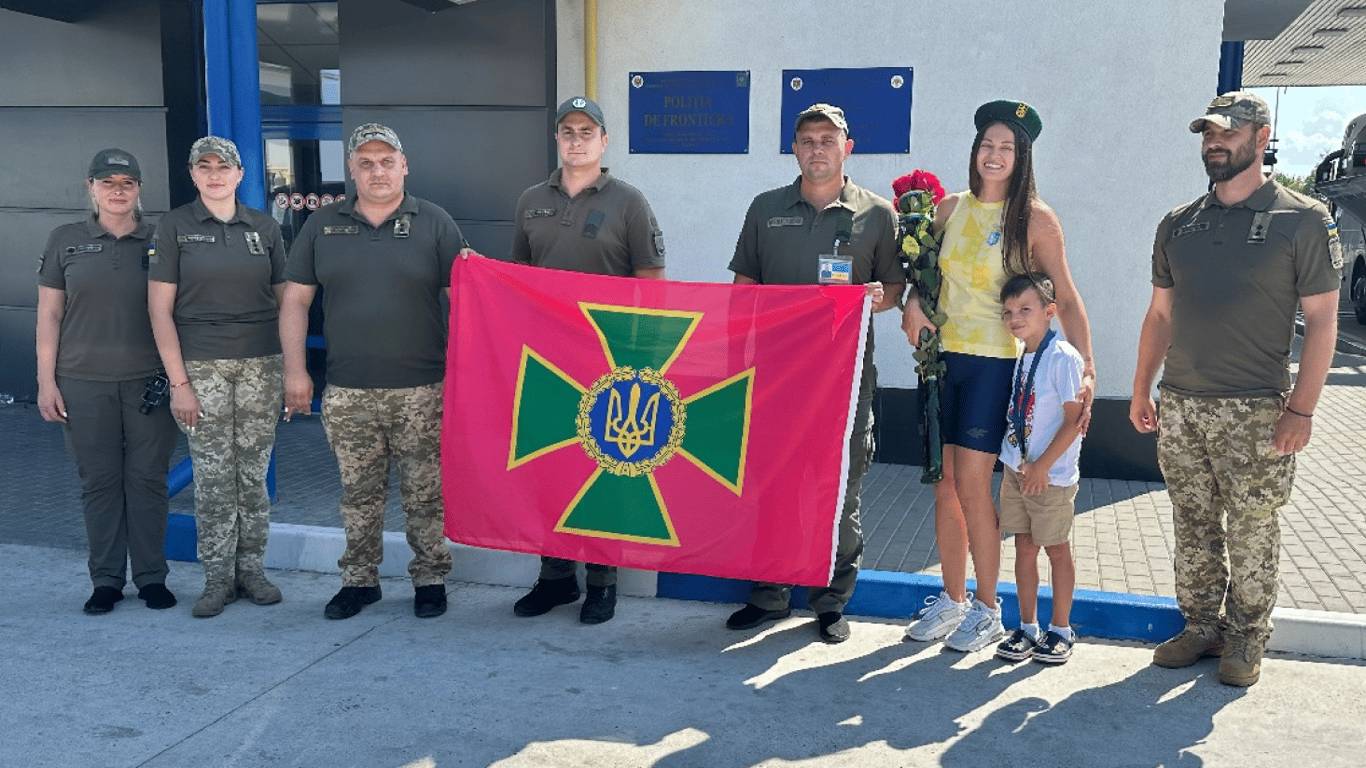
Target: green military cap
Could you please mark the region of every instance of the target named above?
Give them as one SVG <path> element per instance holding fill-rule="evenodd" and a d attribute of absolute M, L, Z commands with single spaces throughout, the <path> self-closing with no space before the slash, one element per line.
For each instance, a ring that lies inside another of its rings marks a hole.
<path fill-rule="evenodd" d="M 556 118 L 556 125 L 563 121 L 566 116 L 575 112 L 580 112 L 602 128 L 602 133 L 606 135 L 605 119 L 602 109 L 596 102 L 583 96 L 578 96 L 567 100 L 558 107 Z"/>
<path fill-rule="evenodd" d="M 848 137 L 849 133 L 848 124 L 843 110 L 836 106 L 824 103 L 818 103 L 812 105 L 801 112 L 797 117 L 794 123 L 794 134 L 808 120 L 821 119 L 831 122 L 838 130 L 843 131 Z"/>
<path fill-rule="evenodd" d="M 1221 128 L 1235 130 L 1250 122 L 1262 125 L 1271 125 L 1270 107 L 1262 98 L 1248 91 L 1234 91 L 1217 96 L 1210 104 L 1205 115 L 1191 122 L 1189 128 L 1192 133 L 1203 132 L 1206 121 Z"/>
<path fill-rule="evenodd" d="M 973 120 L 978 131 L 995 122 L 1002 122 L 1018 126 L 1025 131 L 1032 141 L 1036 140 L 1042 129 L 1041 117 L 1033 107 L 1022 101 L 1000 100 L 984 104 L 977 109 Z"/>
<path fill-rule="evenodd" d="M 88 175 L 88 179 L 97 180 L 120 174 L 128 176 L 141 183 L 140 167 L 132 154 L 117 148 L 100 150 L 92 160 Z"/>

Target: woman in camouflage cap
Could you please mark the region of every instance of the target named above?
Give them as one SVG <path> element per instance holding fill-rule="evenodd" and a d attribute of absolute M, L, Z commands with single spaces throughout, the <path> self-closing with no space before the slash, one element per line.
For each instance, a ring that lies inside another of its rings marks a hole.
<path fill-rule="evenodd" d="M 282 592 L 265 577 L 262 561 L 269 531 L 270 501 L 265 482 L 283 395 L 283 367 L 277 320 L 285 257 L 280 227 L 270 216 L 243 205 L 235 194 L 244 174 L 237 147 L 230 140 L 210 135 L 195 142 L 189 157 L 190 174 L 199 192 L 197 199 L 166 214 L 160 221 L 149 273 L 148 300 L 153 329 L 170 384 L 172 413 L 188 437 L 194 468 L 198 558 L 204 567 L 205 589 L 193 607 L 195 617 L 215 616 L 240 595 L 259 605 L 280 602 Z"/>

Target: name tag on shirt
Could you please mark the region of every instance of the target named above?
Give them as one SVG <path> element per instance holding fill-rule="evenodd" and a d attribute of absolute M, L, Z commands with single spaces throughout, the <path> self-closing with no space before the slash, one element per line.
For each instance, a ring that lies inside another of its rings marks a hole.
<path fill-rule="evenodd" d="M 1198 232 L 1210 230 L 1210 222 L 1204 221 L 1185 225 L 1177 229 L 1172 235 L 1173 239 Z"/>
<path fill-rule="evenodd" d="M 66 255 L 70 256 L 87 253 L 99 252 L 103 250 L 103 244 L 84 244 L 76 246 L 70 246 L 65 249 Z"/>
<path fill-rule="evenodd" d="M 347 225 L 343 226 L 323 226 L 323 235 L 352 235 L 359 234 L 360 230 L 359 225 Z"/>
<path fill-rule="evenodd" d="M 541 209 L 529 209 L 524 212 L 524 218 L 529 219 L 544 217 L 553 217 L 557 210 L 553 208 L 543 208 Z"/>
<path fill-rule="evenodd" d="M 212 243 L 216 241 L 216 237 L 212 235 L 192 234 L 186 235 L 177 235 L 177 241 L 179 244 L 200 243 Z"/>
<path fill-rule="evenodd" d="M 831 254 L 819 255 L 819 283 L 823 285 L 852 285 L 852 260 Z"/>
<path fill-rule="evenodd" d="M 768 220 L 767 226 L 770 228 L 792 226 L 801 226 L 805 222 L 803 217 L 798 216 L 796 217 L 773 217 Z"/>

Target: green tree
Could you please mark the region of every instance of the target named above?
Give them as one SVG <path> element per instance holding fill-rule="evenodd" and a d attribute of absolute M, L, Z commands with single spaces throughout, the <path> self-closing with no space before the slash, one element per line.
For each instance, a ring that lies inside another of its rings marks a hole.
<path fill-rule="evenodd" d="M 1274 173 L 1274 178 L 1277 182 L 1286 187 L 1306 195 L 1313 195 L 1311 179 L 1307 176 L 1295 176 L 1277 172 L 1278 173 Z"/>

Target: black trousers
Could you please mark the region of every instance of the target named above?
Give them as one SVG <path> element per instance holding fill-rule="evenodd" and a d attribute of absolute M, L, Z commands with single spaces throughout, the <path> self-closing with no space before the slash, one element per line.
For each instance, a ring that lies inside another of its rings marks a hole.
<path fill-rule="evenodd" d="M 146 379 L 111 382 L 92 381 L 58 376 L 57 383 L 68 412 L 64 433 L 82 483 L 82 505 L 90 548 L 89 569 L 93 586 L 125 587 L 129 566 L 131 562 L 132 580 L 137 587 L 164 582 L 168 571 L 164 552 L 168 510 L 167 477 L 169 461 L 179 436 L 167 403 L 163 402 L 148 415 L 139 412 Z"/>

